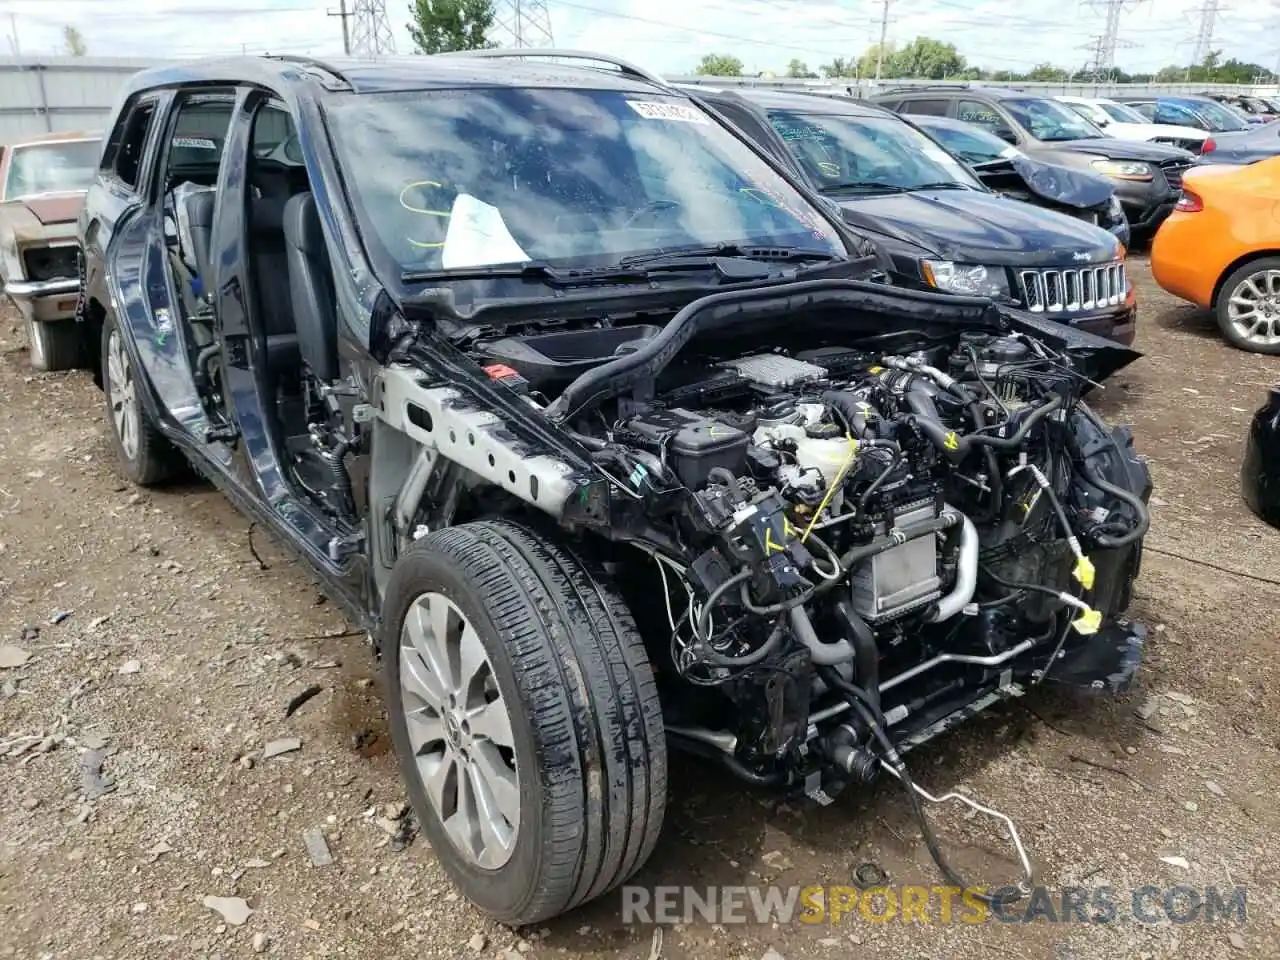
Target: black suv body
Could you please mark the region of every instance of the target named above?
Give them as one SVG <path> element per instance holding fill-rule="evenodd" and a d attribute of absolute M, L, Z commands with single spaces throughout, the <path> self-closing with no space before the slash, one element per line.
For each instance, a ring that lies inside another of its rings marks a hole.
<path fill-rule="evenodd" d="M 985 295 L 1126 344 L 1135 338 L 1136 301 L 1126 272 L 1123 246 L 1112 233 L 1084 220 L 1006 197 L 987 188 L 945 145 L 903 117 L 877 106 L 845 98 L 761 90 L 697 90 L 698 100 L 730 121 L 830 201 L 838 204 L 847 222 L 874 241 L 891 261 L 891 281 L 901 286 Z M 1074 185 L 1079 192 L 1111 196 L 1105 181 Z M 974 286 L 973 273 L 980 272 L 980 286 Z"/>
<path fill-rule="evenodd" d="M 1190 152 L 1170 145 L 1112 139 L 1060 102 L 1019 91 L 984 87 L 946 85 L 905 88 L 875 96 L 873 101 L 903 114 L 926 114 L 950 117 L 982 126 L 1029 155 L 1049 162 L 1102 174 L 1111 180 L 1135 234 L 1150 235 L 1173 210 L 1180 196 L 1182 174 L 1196 159 Z"/>
<path fill-rule="evenodd" d="M 654 850 L 665 813 L 669 745 L 701 754 L 745 780 L 818 804 L 887 767 L 909 788 L 903 753 L 1036 683 L 1121 691 L 1138 668 L 1144 629 L 1124 616 L 1140 564 L 1151 481 L 1126 429 L 1108 427 L 1086 405 L 1085 392 L 1138 355 L 1105 339 L 981 299 L 901 290 L 879 281 L 875 251 L 799 181 L 678 89 L 622 61 L 554 50 L 514 50 L 334 64 L 302 58 L 242 58 L 148 69 L 126 84 L 79 224 L 85 276 L 77 317 L 99 335 L 108 433 L 123 474 L 139 485 L 160 484 L 187 460 L 300 558 L 376 644 L 394 749 L 416 817 L 448 876 L 486 913 L 513 926 L 555 916 L 622 884 Z"/>

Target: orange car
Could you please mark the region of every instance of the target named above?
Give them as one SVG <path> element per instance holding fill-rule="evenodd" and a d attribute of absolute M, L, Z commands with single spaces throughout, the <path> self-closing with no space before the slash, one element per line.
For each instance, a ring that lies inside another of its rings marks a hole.
<path fill-rule="evenodd" d="M 1211 165 L 1189 169 L 1184 176 L 1182 200 L 1156 233 L 1151 250 L 1151 267 L 1156 280 L 1167 291 L 1214 312 L 1227 341 L 1240 349 L 1267 354 L 1280 354 L 1280 156 L 1245 166 Z"/>

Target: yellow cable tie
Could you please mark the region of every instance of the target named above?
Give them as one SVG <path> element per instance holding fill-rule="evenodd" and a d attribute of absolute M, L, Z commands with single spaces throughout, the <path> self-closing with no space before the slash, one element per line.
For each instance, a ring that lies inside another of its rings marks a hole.
<path fill-rule="evenodd" d="M 1079 634 L 1086 635 L 1096 634 L 1100 628 L 1102 620 L 1102 612 L 1089 608 L 1080 617 L 1072 621 L 1072 625 Z"/>
<path fill-rule="evenodd" d="M 1073 570 L 1073 575 L 1085 590 L 1092 590 L 1095 582 L 1096 570 L 1094 565 L 1088 557 L 1081 555 L 1078 559 Z"/>

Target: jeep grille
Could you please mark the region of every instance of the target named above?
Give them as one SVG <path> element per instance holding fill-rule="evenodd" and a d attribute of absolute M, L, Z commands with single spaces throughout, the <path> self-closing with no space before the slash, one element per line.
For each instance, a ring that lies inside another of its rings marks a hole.
<path fill-rule="evenodd" d="M 1020 270 L 1018 275 L 1023 301 L 1029 311 L 1035 313 L 1069 313 L 1120 305 L 1125 300 L 1127 289 L 1125 266 L 1121 261 L 1102 265 L 1073 269 Z"/>

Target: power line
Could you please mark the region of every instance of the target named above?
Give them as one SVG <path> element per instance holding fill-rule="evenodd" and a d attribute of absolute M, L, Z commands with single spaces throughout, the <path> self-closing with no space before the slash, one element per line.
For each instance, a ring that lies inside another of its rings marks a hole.
<path fill-rule="evenodd" d="M 362 57 L 376 57 L 395 53 L 394 37 L 387 16 L 385 0 L 355 0 L 352 12 L 352 26 L 349 47 L 352 54 Z"/>
<path fill-rule="evenodd" d="M 1200 21 L 1198 31 L 1194 41 L 1192 63 L 1196 65 L 1202 64 L 1212 51 L 1218 15 L 1226 8 L 1220 8 L 1220 0 L 1205 0 L 1204 6 L 1187 13 L 1200 13 Z"/>
<path fill-rule="evenodd" d="M 554 43 L 550 15 L 546 0 L 501 0 L 497 5 L 493 27 L 500 38 L 508 38 L 506 42 L 499 45 L 521 48 L 528 47 L 552 47 Z"/>

